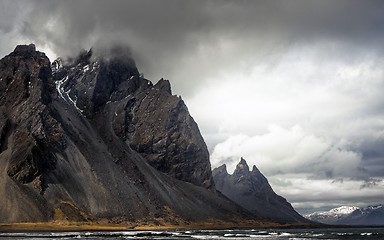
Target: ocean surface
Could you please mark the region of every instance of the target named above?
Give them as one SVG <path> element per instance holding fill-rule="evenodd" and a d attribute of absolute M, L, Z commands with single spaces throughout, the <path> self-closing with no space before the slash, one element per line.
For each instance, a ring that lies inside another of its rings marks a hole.
<path fill-rule="evenodd" d="M 346 239 L 350 240 L 365 239 L 384 239 L 384 228 L 341 228 L 337 229 L 273 229 L 267 230 L 263 229 L 237 230 L 179 230 L 157 231 L 93 231 L 71 232 L 24 232 L 0 233 L 0 240 L 9 239 L 24 239 L 29 240 L 56 239 L 60 240 L 71 239 L 85 239 L 89 240 L 110 239 L 233 239 L 237 240 L 246 239 L 277 239 L 281 240 L 318 239 Z"/>

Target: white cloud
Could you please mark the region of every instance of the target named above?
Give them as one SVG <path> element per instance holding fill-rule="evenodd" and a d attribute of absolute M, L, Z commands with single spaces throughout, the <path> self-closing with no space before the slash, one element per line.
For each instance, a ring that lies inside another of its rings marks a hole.
<path fill-rule="evenodd" d="M 285 53 L 270 58 L 266 57 L 263 61 L 252 65 L 245 65 L 234 62 L 231 68 L 218 68 L 216 78 L 206 78 L 204 88 L 186 101 L 198 123 L 202 126 L 204 131 L 225 133 L 229 136 L 237 133 L 254 134 L 263 132 L 270 124 L 275 124 L 285 127 L 291 127 L 298 124 L 304 126 L 311 125 L 311 128 L 335 127 L 340 121 L 344 124 L 361 117 L 362 112 L 367 111 L 380 101 L 381 92 L 384 82 L 383 71 L 380 64 L 381 59 L 373 58 L 365 58 L 365 52 L 355 58 L 361 57 L 362 62 L 349 60 L 345 49 L 333 49 L 328 59 L 324 55 L 324 51 L 330 48 L 328 43 L 324 43 L 317 46 L 302 46 L 290 49 Z M 337 58 L 339 54 L 347 59 Z"/>
<path fill-rule="evenodd" d="M 343 141 L 339 142 L 307 132 L 298 125 L 288 129 L 275 125 L 269 127 L 267 133 L 253 136 L 241 135 L 232 136 L 223 142 L 216 145 L 211 156 L 212 167 L 217 167 L 221 164 L 227 162 L 228 171 L 233 171 L 241 156 L 245 158 L 250 165 L 256 165 L 266 176 L 270 177 L 277 174 L 286 173 L 306 173 L 308 177 L 321 178 L 329 178 L 352 177 L 357 176 L 362 159 L 360 154 L 349 149 L 349 145 Z"/>
<path fill-rule="evenodd" d="M 342 205 L 364 206 L 377 204 L 381 202 L 384 196 L 383 190 L 384 184 L 383 178 L 377 185 L 378 186 L 367 188 L 361 188 L 362 181 L 350 179 L 345 179 L 342 181 L 336 181 L 313 179 L 306 179 L 305 176 L 299 175 L 282 175 L 278 176 L 275 176 L 269 180 L 274 186 L 275 191 L 288 199 L 296 209 L 313 209 L 320 208 L 325 206 L 329 209 L 333 207 L 338 207 Z M 280 181 L 288 182 L 292 185 L 287 188 L 278 183 Z M 290 190 L 293 185 L 295 190 Z"/>

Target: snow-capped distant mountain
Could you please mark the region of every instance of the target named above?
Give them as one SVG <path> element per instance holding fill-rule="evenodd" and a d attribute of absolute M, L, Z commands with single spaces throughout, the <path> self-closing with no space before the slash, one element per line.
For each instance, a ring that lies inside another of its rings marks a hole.
<path fill-rule="evenodd" d="M 383 205 L 377 205 L 375 206 L 370 206 L 363 208 L 352 206 L 344 206 L 332 209 L 328 211 L 319 212 L 315 212 L 310 214 L 305 215 L 305 217 L 311 220 L 327 224 L 335 224 L 358 225 L 384 225 L 384 209 Z"/>
<path fill-rule="evenodd" d="M 352 207 L 348 206 L 340 206 L 342 207 L 331 209 L 329 212 L 329 213 L 336 217 L 341 217 L 349 214 L 358 209 L 360 208 L 353 206 Z"/>
<path fill-rule="evenodd" d="M 342 219 L 350 214 L 360 208 L 353 206 L 340 206 L 342 207 L 335 208 L 328 211 L 320 211 L 305 215 L 305 217 L 313 221 L 315 221 L 328 224 L 336 224 L 336 222 Z"/>

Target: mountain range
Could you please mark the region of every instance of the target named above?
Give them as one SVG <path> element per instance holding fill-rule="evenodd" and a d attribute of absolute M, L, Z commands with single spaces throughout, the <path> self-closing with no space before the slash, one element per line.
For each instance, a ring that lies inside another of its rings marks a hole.
<path fill-rule="evenodd" d="M 283 198 L 274 194 L 266 179 L 256 168 L 250 174 L 244 160 L 234 175 L 235 180 L 245 179 L 239 186 L 246 192 L 244 202 L 235 201 L 221 188 L 223 180 L 217 180 L 227 172 L 220 168 L 212 174 L 208 150 L 197 126 L 181 97 L 173 95 L 169 81 L 162 79 L 155 84 L 141 75 L 128 51 L 125 47 L 115 47 L 100 56 L 91 50 L 82 52 L 76 57 L 56 60 L 51 63 L 44 53 L 36 51 L 34 44 L 17 46 L 14 51 L 0 60 L 0 223 L 32 222 L 78 222 L 141 223 L 157 225 L 186 225 L 197 222 L 226 223 L 233 226 L 248 222 L 256 226 L 275 224 L 275 220 L 306 223 Z M 255 210 L 248 208 L 250 204 L 258 206 Z"/>
<path fill-rule="evenodd" d="M 319 222 L 327 224 L 346 225 L 377 225 L 384 226 L 384 209 L 383 205 L 378 205 L 374 206 L 363 207 L 347 206 L 343 206 L 326 211 L 320 211 L 305 215 L 305 217 L 313 221 Z"/>

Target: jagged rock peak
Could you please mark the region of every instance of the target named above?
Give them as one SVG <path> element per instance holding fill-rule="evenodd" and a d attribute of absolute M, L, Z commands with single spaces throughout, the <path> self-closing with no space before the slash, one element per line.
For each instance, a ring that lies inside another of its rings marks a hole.
<path fill-rule="evenodd" d="M 254 173 L 258 173 L 259 175 L 260 171 L 254 164 L 251 172 Z"/>
<path fill-rule="evenodd" d="M 89 50 L 83 50 L 78 53 L 76 57 L 66 57 L 64 58 L 60 57 L 52 62 L 52 68 L 54 72 L 64 67 L 71 68 L 76 68 L 94 65 L 96 64 L 117 65 L 121 68 L 128 68 L 132 70 L 137 71 L 136 63 L 132 57 L 130 51 L 124 47 L 116 46 L 107 50 L 103 49 L 103 50 L 90 48 Z M 111 67 L 116 67 L 115 65 Z M 115 68 L 111 70 L 116 70 Z"/>
<path fill-rule="evenodd" d="M 124 53 L 124 51 L 120 52 L 114 51 L 113 53 L 105 52 L 107 53 L 94 52 L 92 49 L 88 51 L 83 51 L 75 58 L 63 59 L 59 58 L 52 63 L 53 75 L 57 89 L 61 97 L 67 102 L 75 105 L 78 110 L 88 117 L 92 116 L 109 102 L 113 102 L 121 100 L 138 90 L 142 86 L 147 87 L 151 85 L 148 81 L 141 78 L 134 61 L 129 55 Z"/>
<path fill-rule="evenodd" d="M 239 163 L 238 163 L 234 172 L 234 175 L 237 176 L 241 175 L 245 175 L 249 174 L 249 167 L 245 159 L 241 157 L 241 159 Z"/>
<path fill-rule="evenodd" d="M 212 171 L 216 189 L 230 199 L 251 212 L 260 216 L 270 218 L 279 221 L 300 222 L 304 223 L 308 221 L 301 216 L 300 216 L 284 198 L 276 194 L 273 190 L 265 176 L 258 170 L 256 166 L 253 165 L 252 172 L 249 171 L 249 167 L 245 159 L 241 158 L 240 162 L 238 163 L 232 176 L 224 171 L 225 165 L 215 169 Z"/>
<path fill-rule="evenodd" d="M 171 86 L 169 80 L 166 80 L 162 78 L 154 85 L 154 88 L 164 91 L 170 94 L 171 95 L 172 95 Z"/>
<path fill-rule="evenodd" d="M 16 54 L 30 54 L 36 52 L 36 48 L 34 44 L 31 44 L 27 45 L 20 45 L 16 46 L 16 47 L 13 53 Z"/>
<path fill-rule="evenodd" d="M 216 169 L 220 170 L 218 171 L 222 171 L 227 172 L 227 168 L 226 164 L 224 164 Z"/>
<path fill-rule="evenodd" d="M 225 174 L 223 175 L 228 175 L 227 168 L 226 164 L 224 164 L 214 169 L 216 175 L 217 174 L 221 174 L 219 175 Z"/>
<path fill-rule="evenodd" d="M 64 65 L 73 67 L 77 65 L 84 65 L 82 66 L 89 64 L 92 60 L 96 60 L 91 58 L 95 58 L 92 48 L 88 50 L 83 50 L 78 53 L 77 56 L 73 57 L 62 58 L 60 57 L 53 62 L 52 64 L 54 64 L 57 60 L 61 62 Z"/>
<path fill-rule="evenodd" d="M 12 53 L 0 60 L 0 91 L 3 95 L 2 97 L 4 102 L 3 106 L 8 105 L 5 103 L 9 102 L 14 106 L 18 104 L 21 101 L 31 96 L 41 97 L 44 103 L 50 102 L 55 96 L 55 85 L 52 79 L 52 75 L 49 60 L 43 52 L 36 51 L 35 45 L 31 44 L 29 45 L 18 45 Z"/>
<path fill-rule="evenodd" d="M 28 58 L 32 58 L 38 61 L 42 61 L 46 62 L 46 60 L 50 61 L 48 59 L 46 56 L 43 52 L 37 51 L 35 46 L 34 44 L 31 44 L 27 45 L 17 45 L 13 52 L 8 55 L 9 57 Z"/>

